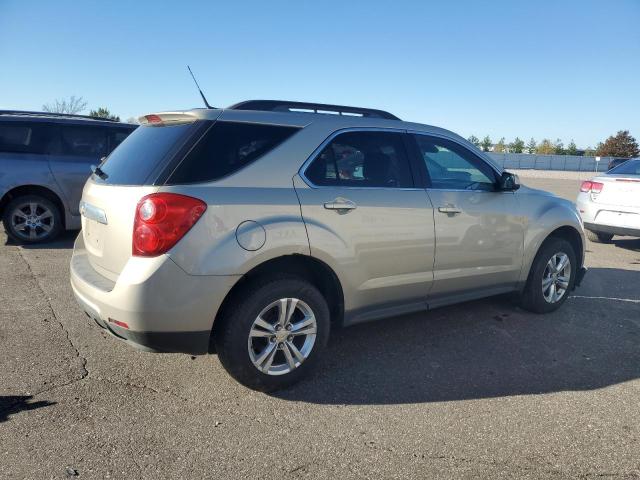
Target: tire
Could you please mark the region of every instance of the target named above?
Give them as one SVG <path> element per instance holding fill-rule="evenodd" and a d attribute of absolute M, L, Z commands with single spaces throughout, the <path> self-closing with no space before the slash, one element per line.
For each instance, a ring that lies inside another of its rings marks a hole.
<path fill-rule="evenodd" d="M 214 335 L 215 347 L 222 365 L 229 374 L 240 383 L 257 391 L 270 392 L 289 387 L 307 375 L 317 363 L 327 344 L 330 328 L 330 312 L 325 298 L 312 284 L 298 277 L 283 275 L 249 284 L 234 296 L 224 311 Z M 287 332 L 286 328 L 278 327 L 282 299 L 287 299 L 285 311 L 292 311 L 290 326 L 295 327 L 309 321 L 309 312 L 315 320 L 315 336 L 304 332 L 313 332 L 312 323 L 299 329 L 299 333 L 294 335 L 294 329 Z M 265 323 L 257 324 L 259 314 Z M 301 362 L 295 351 L 305 357 Z M 250 332 L 260 334 L 250 338 Z M 271 325 L 271 329 L 263 328 Z M 297 303 L 290 300 L 297 299 Z"/>
<path fill-rule="evenodd" d="M 543 244 L 539 250 L 532 264 L 526 285 L 521 296 L 521 306 L 525 309 L 535 313 L 547 313 L 557 310 L 565 301 L 574 287 L 577 272 L 579 268 L 576 254 L 572 245 L 567 240 L 556 237 L 550 237 Z M 562 258 L 558 255 L 566 255 L 569 262 L 569 270 L 564 269 L 554 277 L 550 264 L 553 259 L 557 265 Z M 549 286 L 545 291 L 542 278 L 546 279 L 546 284 L 553 283 L 554 294 L 550 295 L 552 293 Z M 567 287 L 560 287 L 560 283 Z M 568 281 L 565 280 L 568 275 Z M 557 294 L 561 296 L 556 298 Z"/>
<path fill-rule="evenodd" d="M 51 241 L 57 237 L 63 229 L 61 212 L 53 202 L 42 196 L 33 194 L 18 196 L 10 201 L 6 206 L 3 217 L 3 222 L 6 233 L 17 243 L 32 244 Z M 24 225 L 29 222 L 29 226 Z"/>
<path fill-rule="evenodd" d="M 596 232 L 590 230 L 586 230 L 586 235 L 589 240 L 595 243 L 610 243 L 614 235 L 606 233 Z"/>

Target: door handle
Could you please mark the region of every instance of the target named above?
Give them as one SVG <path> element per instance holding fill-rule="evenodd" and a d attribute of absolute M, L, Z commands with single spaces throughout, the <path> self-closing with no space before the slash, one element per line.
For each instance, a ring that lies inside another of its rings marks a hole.
<path fill-rule="evenodd" d="M 448 206 L 443 206 L 438 208 L 438 211 L 445 214 L 451 215 L 455 215 L 463 212 L 462 211 L 462 210 L 456 207 L 451 205 L 446 205 Z"/>
<path fill-rule="evenodd" d="M 344 211 L 348 211 L 356 209 L 357 205 L 352 201 L 347 199 L 341 198 L 337 198 L 332 201 L 324 203 L 324 208 L 330 210 Z"/>

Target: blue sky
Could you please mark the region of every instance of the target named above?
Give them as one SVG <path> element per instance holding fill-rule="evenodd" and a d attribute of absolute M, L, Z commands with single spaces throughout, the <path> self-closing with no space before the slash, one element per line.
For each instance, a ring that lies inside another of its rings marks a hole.
<path fill-rule="evenodd" d="M 72 95 L 83 96 L 91 107 L 105 106 L 123 118 L 160 110 L 202 106 L 185 66 L 190 63 L 211 104 L 222 107 L 249 98 L 288 99 L 384 108 L 404 119 L 445 127 L 463 135 L 515 138 L 561 138 L 566 144 L 573 138 L 580 147 L 592 146 L 622 128 L 640 139 L 640 0 L 431 1 L 267 1 L 245 2 L 50 1 L 0 0 L 0 109 L 40 109 L 43 103 Z"/>

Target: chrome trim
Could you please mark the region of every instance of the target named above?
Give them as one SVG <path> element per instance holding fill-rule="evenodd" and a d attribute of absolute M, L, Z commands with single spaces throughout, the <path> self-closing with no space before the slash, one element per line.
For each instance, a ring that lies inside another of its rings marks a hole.
<path fill-rule="evenodd" d="M 108 224 L 106 215 L 105 211 L 99 208 L 84 201 L 80 201 L 80 214 L 86 218 L 96 221 L 99 223 L 106 225 Z"/>

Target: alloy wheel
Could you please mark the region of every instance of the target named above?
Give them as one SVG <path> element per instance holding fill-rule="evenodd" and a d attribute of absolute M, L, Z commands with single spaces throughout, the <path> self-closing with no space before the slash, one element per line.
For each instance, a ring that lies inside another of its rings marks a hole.
<path fill-rule="evenodd" d="M 42 239 L 48 236 L 53 229 L 55 224 L 55 218 L 53 212 L 46 206 L 34 201 L 30 201 L 24 203 L 18 204 L 11 213 L 11 225 L 15 235 L 23 239 L 32 241 Z"/>
<path fill-rule="evenodd" d="M 548 261 L 542 276 L 542 290 L 545 300 L 549 303 L 556 303 L 562 299 L 568 290 L 571 276 L 571 263 L 568 255 L 563 252 L 557 252 Z"/>
<path fill-rule="evenodd" d="M 253 365 L 261 372 L 270 375 L 281 375 L 289 373 L 300 366 L 309 356 L 315 343 L 317 331 L 317 324 L 315 316 L 310 307 L 302 300 L 295 298 L 282 298 L 271 303 L 263 309 L 253 322 L 248 339 L 248 352 Z"/>

